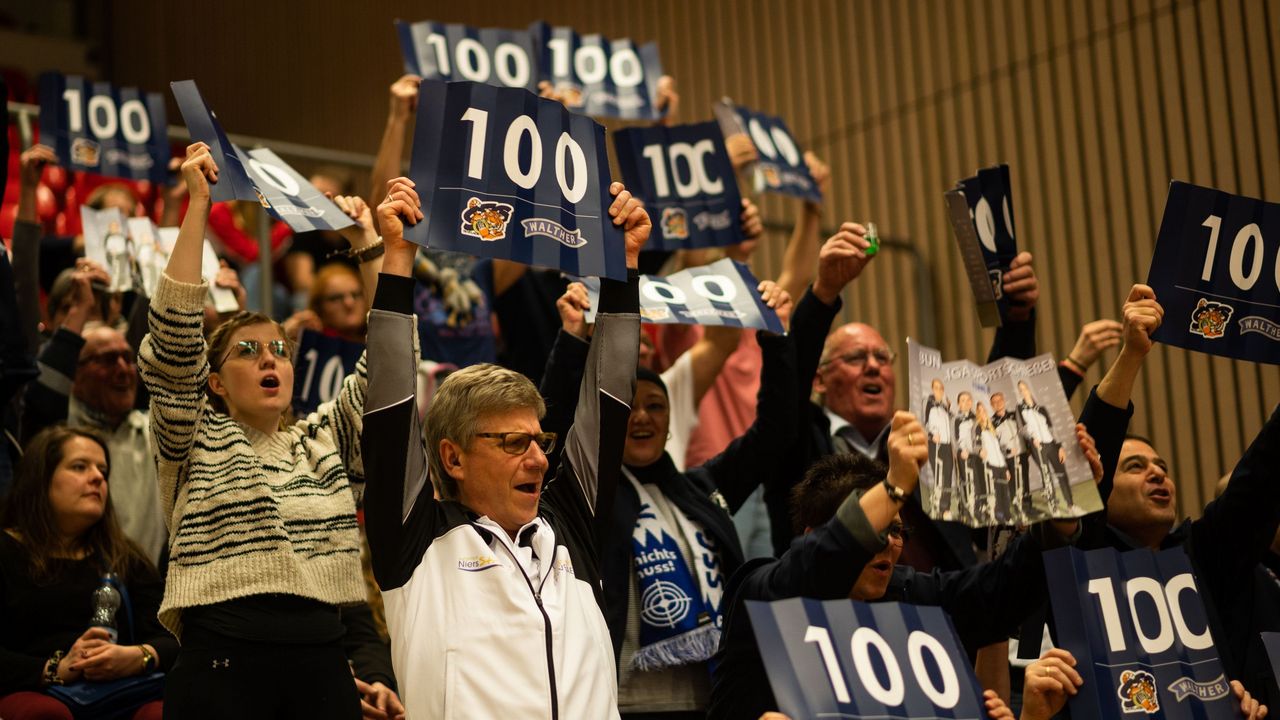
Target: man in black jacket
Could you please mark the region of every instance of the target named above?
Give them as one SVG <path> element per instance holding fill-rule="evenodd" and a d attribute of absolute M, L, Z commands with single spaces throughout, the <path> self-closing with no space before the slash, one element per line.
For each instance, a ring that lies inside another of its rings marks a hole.
<path fill-rule="evenodd" d="M 1107 510 L 1085 519 L 1080 548 L 1112 547 L 1120 551 L 1183 547 L 1190 558 L 1217 648 L 1228 677 L 1240 680 L 1266 705 L 1280 701 L 1271 667 L 1258 632 L 1276 628 L 1279 613 L 1272 607 L 1275 581 L 1259 565 L 1266 557 L 1280 526 L 1280 483 L 1276 482 L 1275 469 L 1280 466 L 1280 407 L 1271 416 L 1240 459 L 1223 494 L 1205 507 L 1199 519 L 1177 522 L 1176 487 L 1170 467 L 1149 440 L 1125 433 L 1134 409 L 1130 399 L 1137 375 L 1152 346 L 1150 336 L 1162 321 L 1163 311 L 1150 287 L 1135 284 L 1124 307 L 1124 345 L 1115 362 L 1087 401 L 1080 420 L 1095 431 L 1104 425 L 1112 429 L 1096 435 L 1105 466 L 1116 471 L 1105 475 L 1098 488 Z"/>

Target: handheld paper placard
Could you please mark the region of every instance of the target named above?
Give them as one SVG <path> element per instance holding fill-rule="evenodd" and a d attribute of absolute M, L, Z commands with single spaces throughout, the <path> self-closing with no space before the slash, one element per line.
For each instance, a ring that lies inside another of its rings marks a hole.
<path fill-rule="evenodd" d="M 771 603 L 746 601 L 746 608 L 779 710 L 791 718 L 901 718 L 906 719 L 985 718 L 981 688 L 950 621 L 942 608 L 889 602 L 870 604 L 847 600 L 820 601 L 796 598 Z"/>
<path fill-rule="evenodd" d="M 364 349 L 364 345 L 304 329 L 301 334 L 294 361 L 293 405 L 295 413 L 302 415 L 315 411 L 320 404 L 331 401 L 338 397 L 344 378 L 355 371 L 356 366 Z"/>
<path fill-rule="evenodd" d="M 356 223 L 285 162 L 267 148 L 258 148 L 245 152 L 229 141 L 216 116 L 204 101 L 194 81 L 171 82 L 173 93 L 193 140 L 203 142 L 209 146 L 211 155 L 219 170 L 219 180 L 210 187 L 211 199 L 216 202 L 238 200 L 258 203 L 296 232 L 316 230 L 340 230 Z"/>
<path fill-rule="evenodd" d="M 1256 362 L 1280 364 L 1280 205 L 1176 181 L 1171 184 L 1147 280 L 1165 312 L 1164 321 L 1152 337 L 1156 341 L 1201 352 Z"/>
<path fill-rule="evenodd" d="M 550 81 L 560 93 L 568 95 L 566 105 L 573 111 L 596 116 L 608 116 L 626 119 L 655 119 L 661 115 L 656 106 L 657 86 L 662 70 L 656 43 L 648 43 L 637 47 L 628 39 L 609 40 L 598 34 L 580 35 L 570 27 L 552 26 L 544 22 L 535 22 L 529 28 L 539 55 L 540 80 Z"/>
<path fill-rule="evenodd" d="M 743 241 L 739 218 L 742 208 L 736 178 L 718 126 L 715 121 L 671 127 L 628 128 L 615 133 L 614 141 L 618 162 L 628 189 L 645 202 L 655 228 L 645 250 L 671 250 L 730 245 Z"/>
<path fill-rule="evenodd" d="M 1055 642 L 1073 655 L 1084 681 L 1079 693 L 1068 701 L 1071 717 L 1077 720 L 1161 717 L 1170 720 L 1236 717 L 1236 707 L 1208 625 L 1208 619 L 1187 554 L 1181 547 L 1161 551 L 1139 550 L 1121 553 L 1109 548 L 1083 552 L 1072 547 L 1045 552 L 1044 561 L 1056 631 Z"/>
<path fill-rule="evenodd" d="M 823 201 L 822 195 L 805 162 L 802 150 L 781 118 L 736 105 L 726 98 L 716 104 L 714 110 L 725 137 L 739 132 L 746 133 L 756 147 L 758 159 L 754 167 L 756 191 L 781 193 L 819 203 Z"/>
<path fill-rule="evenodd" d="M 500 88 L 476 83 L 423 81 L 410 172 L 427 218 L 406 230 L 406 238 L 423 246 L 562 270 L 572 275 L 626 279 L 624 235 L 608 216 L 610 177 L 602 127 L 587 117 L 571 113 L 560 104 L 517 88 Z"/>
<path fill-rule="evenodd" d="M 711 264 L 687 269 L 665 277 L 642 275 L 640 279 L 640 313 L 642 322 L 654 324 L 689 324 L 751 328 L 782 334 L 784 330 L 776 312 L 763 302 L 757 289 L 759 283 L 746 265 L 727 258 Z M 599 283 L 588 279 L 583 282 L 588 288 L 590 306 L 585 315 L 586 322 L 594 322 L 599 295 Z"/>
<path fill-rule="evenodd" d="M 1052 357 L 1048 353 L 1025 361 L 1007 357 L 982 367 L 968 361 L 942 362 L 940 352 L 908 339 L 910 408 L 926 427 L 929 457 L 920 474 L 921 503 L 933 519 L 962 522 L 972 527 L 1029 524 L 1050 518 L 1080 517 L 1103 507 L 1086 459 L 1076 440 L 1074 419 Z"/>
<path fill-rule="evenodd" d="M 1004 164 L 979 170 L 977 176 L 959 180 L 954 188 L 944 194 L 950 219 L 969 281 L 977 302 L 980 321 L 984 327 L 1001 326 L 1009 304 L 1003 295 L 1003 276 L 1017 254 L 1011 199 L 1011 185 L 1008 166 Z"/>
<path fill-rule="evenodd" d="M 143 93 L 135 88 L 118 88 L 106 82 L 89 82 L 79 76 L 64 76 L 58 73 L 45 73 L 39 78 L 40 120 L 40 141 L 53 148 L 65 169 L 115 177 L 164 183 L 167 179 L 169 154 L 164 100 L 159 93 Z"/>
<path fill-rule="evenodd" d="M 501 87 L 519 87 L 534 91 L 539 80 L 538 59 L 533 36 L 529 31 L 491 28 L 476 28 L 460 24 L 447 24 L 429 21 L 409 23 L 397 19 L 395 23 L 404 59 L 405 72 L 418 75 L 423 78 L 450 81 L 464 80 L 490 84 Z"/>

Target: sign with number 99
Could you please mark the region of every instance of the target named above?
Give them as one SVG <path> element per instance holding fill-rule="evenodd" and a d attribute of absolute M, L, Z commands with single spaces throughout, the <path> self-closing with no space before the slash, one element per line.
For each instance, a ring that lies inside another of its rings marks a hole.
<path fill-rule="evenodd" d="M 168 171 L 167 125 L 163 97 L 158 93 L 143 93 L 134 88 L 117 88 L 106 82 L 89 82 L 78 76 L 63 76 L 57 73 L 45 73 L 39 80 L 41 141 L 55 149 L 61 163 L 68 169 L 136 180 L 165 181 Z"/>

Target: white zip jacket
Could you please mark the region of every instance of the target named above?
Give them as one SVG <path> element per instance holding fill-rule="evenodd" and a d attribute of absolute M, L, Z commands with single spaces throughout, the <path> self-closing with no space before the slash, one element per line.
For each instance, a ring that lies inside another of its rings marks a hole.
<path fill-rule="evenodd" d="M 371 345 L 368 351 L 369 383 L 363 439 L 366 476 L 365 514 L 374 573 L 383 594 L 397 680 L 409 719 L 563 718 L 567 720 L 618 718 L 616 676 L 611 640 L 601 609 L 601 586 L 595 538 L 596 501 L 611 503 L 619 472 L 638 354 L 638 276 L 629 283 L 602 281 L 600 309 L 572 428 L 568 433 L 554 481 L 544 486 L 538 517 L 519 532 L 515 543 L 495 524 L 458 503 L 433 499 L 414 396 L 416 357 L 390 355 Z M 416 333 L 416 322 L 410 313 L 412 281 L 383 275 L 370 317 L 370 338 Z M 384 323 L 395 327 L 374 333 L 371 328 Z"/>

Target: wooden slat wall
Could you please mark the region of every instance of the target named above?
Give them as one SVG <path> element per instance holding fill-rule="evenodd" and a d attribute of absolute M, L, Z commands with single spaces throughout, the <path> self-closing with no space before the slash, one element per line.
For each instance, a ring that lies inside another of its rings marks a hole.
<path fill-rule="evenodd" d="M 363 152 L 375 151 L 386 108 L 385 88 L 401 68 L 392 17 L 517 27 L 539 18 L 605 34 L 659 42 L 665 68 L 678 79 L 685 121 L 710 118 L 710 104 L 723 95 L 784 116 L 803 145 L 830 161 L 835 174 L 827 221 L 875 219 L 882 235 L 914 246 L 933 284 L 932 302 L 918 303 L 918 266 L 912 253 L 888 248 L 848 293 L 846 316 L 874 323 L 892 343 L 925 333 L 950 357 L 983 358 L 992 335 L 979 327 L 942 205 L 941 192 L 982 165 L 1010 162 L 1020 245 L 1035 254 L 1042 287 L 1038 344 L 1060 356 L 1069 351 L 1082 322 L 1116 315 L 1131 283 L 1144 279 L 1170 178 L 1280 202 L 1280 7 L 1265 0 L 1085 0 L 1075 3 L 1014 0 L 801 0 L 657 0 L 623 3 L 576 0 L 432 4 L 379 0 L 359 4 L 317 0 L 304 6 L 230 0 L 211 6 L 119 0 L 108 32 L 108 71 L 119 82 L 164 89 L 169 81 L 194 76 L 227 125 L 237 132 Z M 1280 398 L 1277 370 L 1160 347 L 1153 352 L 1136 393 L 1133 430 L 1149 434 L 1173 465 L 1183 511 L 1195 515 Z M 755 262 L 761 276 L 776 275 L 787 233 L 776 232 Z M 768 220 L 790 224 L 795 204 L 770 196 L 761 202 Z"/>

